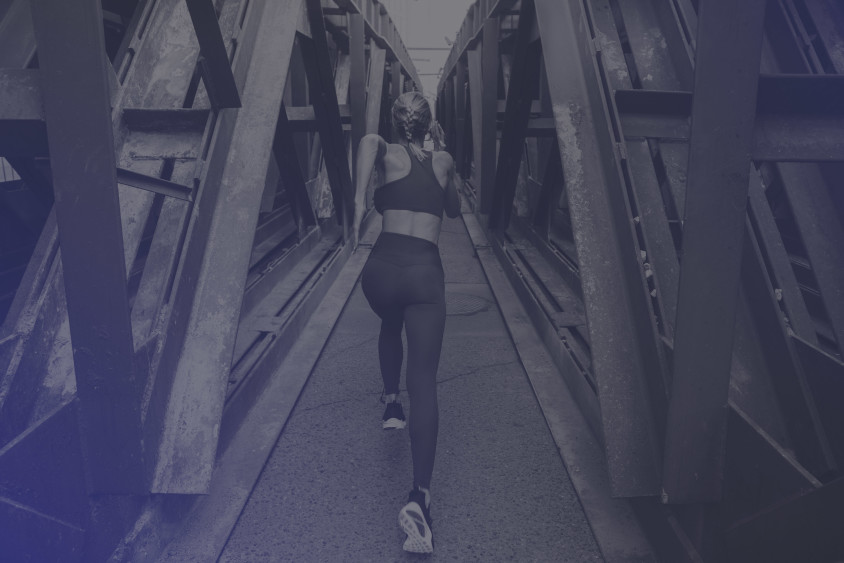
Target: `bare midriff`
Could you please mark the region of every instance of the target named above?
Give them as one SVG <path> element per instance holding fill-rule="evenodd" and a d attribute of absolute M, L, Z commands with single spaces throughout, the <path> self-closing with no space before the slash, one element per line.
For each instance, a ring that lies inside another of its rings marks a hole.
<path fill-rule="evenodd" d="M 383 211 L 382 232 L 388 232 L 421 238 L 437 244 L 442 218 L 429 213 L 406 210 L 388 209 Z"/>

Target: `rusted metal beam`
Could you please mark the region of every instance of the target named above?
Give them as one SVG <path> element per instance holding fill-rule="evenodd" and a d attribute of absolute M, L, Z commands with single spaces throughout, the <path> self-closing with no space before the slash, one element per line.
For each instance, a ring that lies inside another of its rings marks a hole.
<path fill-rule="evenodd" d="M 91 0 L 69 4 L 55 0 L 34 0 L 31 7 L 36 36 L 56 200 L 56 211 L 73 348 L 80 420 L 89 490 L 100 493 L 145 492 L 140 410 L 141 393 L 133 364 L 134 352 L 127 291 L 110 108 L 100 2 Z"/>
<path fill-rule="evenodd" d="M 201 53 L 199 63 L 206 89 L 213 108 L 237 108 L 241 107 L 240 95 L 233 75 L 228 55 L 214 6 L 211 0 L 186 0 L 187 5 L 200 47 Z"/>
<path fill-rule="evenodd" d="M 718 501 L 721 496 L 727 402 L 739 281 L 750 162 L 765 9 L 765 0 L 743 0 L 732 5 L 706 3 L 700 6 L 695 75 L 695 95 L 693 107 L 680 280 L 674 350 L 673 379 L 667 426 L 663 487 L 666 500 L 673 503 Z"/>
<path fill-rule="evenodd" d="M 516 40 L 513 57 L 518 63 L 513 68 L 509 83 L 504 120 L 490 209 L 489 228 L 505 230 L 509 224 L 521 164 L 524 153 L 524 144 L 534 92 L 538 90 L 541 60 L 539 43 L 529 40 L 536 22 L 536 11 L 532 0 L 523 0 L 520 12 Z"/>
<path fill-rule="evenodd" d="M 585 15 L 579 2 L 558 2 L 551 0 L 535 0 L 538 22 L 562 165 L 578 256 L 588 323 L 594 372 L 597 382 L 612 495 L 618 496 L 638 496 L 659 494 L 661 453 L 660 430 L 655 416 L 666 399 L 650 389 L 658 387 L 650 378 L 655 378 L 661 385 L 663 369 L 657 346 L 655 328 L 648 309 L 643 276 L 617 162 L 613 158 L 615 147 L 606 116 Z"/>
<path fill-rule="evenodd" d="M 255 5 L 248 17 L 248 34 L 254 34 L 254 49 L 235 61 L 235 77 L 243 67 L 249 67 L 242 90 L 243 106 L 239 111 L 224 110 L 194 212 L 182 255 L 181 274 L 174 288 L 167 338 L 160 362 L 170 375 L 168 384 L 159 386 L 158 375 L 153 400 L 160 394 L 168 398 L 160 420 L 147 420 L 151 441 L 158 444 L 153 469 L 152 491 L 163 493 L 204 493 L 209 485 L 218 444 L 218 435 L 252 243 L 267 171 L 298 21 L 303 9 L 303 0 L 282 3 L 272 2 Z M 221 216 L 238 217 L 238 221 L 215 220 Z"/>
<path fill-rule="evenodd" d="M 325 163 L 331 187 L 337 220 L 343 225 L 346 232 L 352 219 L 353 209 L 353 189 L 333 75 L 320 0 L 305 0 L 313 37 L 311 41 L 301 40 L 302 50 L 312 95 L 312 103 L 319 125 L 320 138 L 325 156 Z"/>

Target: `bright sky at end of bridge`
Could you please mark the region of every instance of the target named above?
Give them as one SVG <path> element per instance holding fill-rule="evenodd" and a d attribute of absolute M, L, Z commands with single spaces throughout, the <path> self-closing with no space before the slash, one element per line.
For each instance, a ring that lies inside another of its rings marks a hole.
<path fill-rule="evenodd" d="M 469 8 L 476 0 L 380 0 L 389 13 L 399 32 L 419 75 L 422 88 L 429 99 L 434 100 L 440 73 L 451 48 L 451 45 L 462 23 Z"/>

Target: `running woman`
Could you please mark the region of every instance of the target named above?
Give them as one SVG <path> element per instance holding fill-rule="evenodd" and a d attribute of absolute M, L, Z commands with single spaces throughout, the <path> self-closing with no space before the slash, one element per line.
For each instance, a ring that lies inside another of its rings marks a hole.
<path fill-rule="evenodd" d="M 438 429 L 438 412 L 436 380 L 446 316 L 444 274 L 437 244 L 444 210 L 449 217 L 459 216 L 460 205 L 453 159 L 448 153 L 440 150 L 442 130 L 433 119 L 428 101 L 418 92 L 408 92 L 399 96 L 392 107 L 392 119 L 400 141 L 392 145 L 376 134 L 366 135 L 360 142 L 357 155 L 355 209 L 353 237 L 356 249 L 365 206 L 366 192 L 373 170 L 377 167 L 385 183 L 374 190 L 374 207 L 383 217 L 382 230 L 363 269 L 361 285 L 368 302 L 381 321 L 378 349 L 386 406 L 382 424 L 386 430 L 405 427 L 405 418 L 399 398 L 400 373 L 403 360 L 402 329 L 406 331 L 407 347 L 406 385 L 410 404 L 410 435 L 413 469 L 413 486 L 406 505 L 399 512 L 399 524 L 407 535 L 403 550 L 430 554 L 433 550 L 430 511 L 430 485 L 434 462 Z M 428 133 L 434 142 L 434 151 L 424 151 L 423 146 Z"/>

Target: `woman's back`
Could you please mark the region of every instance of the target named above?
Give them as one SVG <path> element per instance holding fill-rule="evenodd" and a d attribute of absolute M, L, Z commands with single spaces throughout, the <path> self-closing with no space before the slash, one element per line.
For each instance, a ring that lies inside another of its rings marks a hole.
<path fill-rule="evenodd" d="M 439 188 L 444 192 L 446 214 L 454 217 L 459 210 L 459 202 L 456 198 L 456 193 L 452 194 L 447 193 L 454 187 L 448 185 L 452 175 L 453 162 L 448 152 L 436 151 L 424 155 L 430 162 L 419 162 L 420 166 L 415 167 L 420 178 L 412 177 L 414 165 L 411 159 L 416 158 L 411 151 L 401 144 L 386 144 L 386 148 L 382 161 L 384 184 L 376 189 L 376 198 L 385 200 L 386 193 L 377 194 L 383 188 L 389 189 L 397 183 L 407 179 L 415 183 L 412 188 L 420 191 L 415 194 L 415 203 L 407 209 L 402 209 L 400 204 L 382 210 L 383 218 L 382 231 L 418 237 L 436 243 L 439 235 L 442 219 L 442 211 L 435 212 L 430 210 L 432 198 L 421 192 L 427 187 L 423 183 L 435 180 Z M 421 169 L 429 166 L 434 175 L 426 175 L 427 171 Z M 418 210 L 422 207 L 428 207 L 428 210 Z"/>

